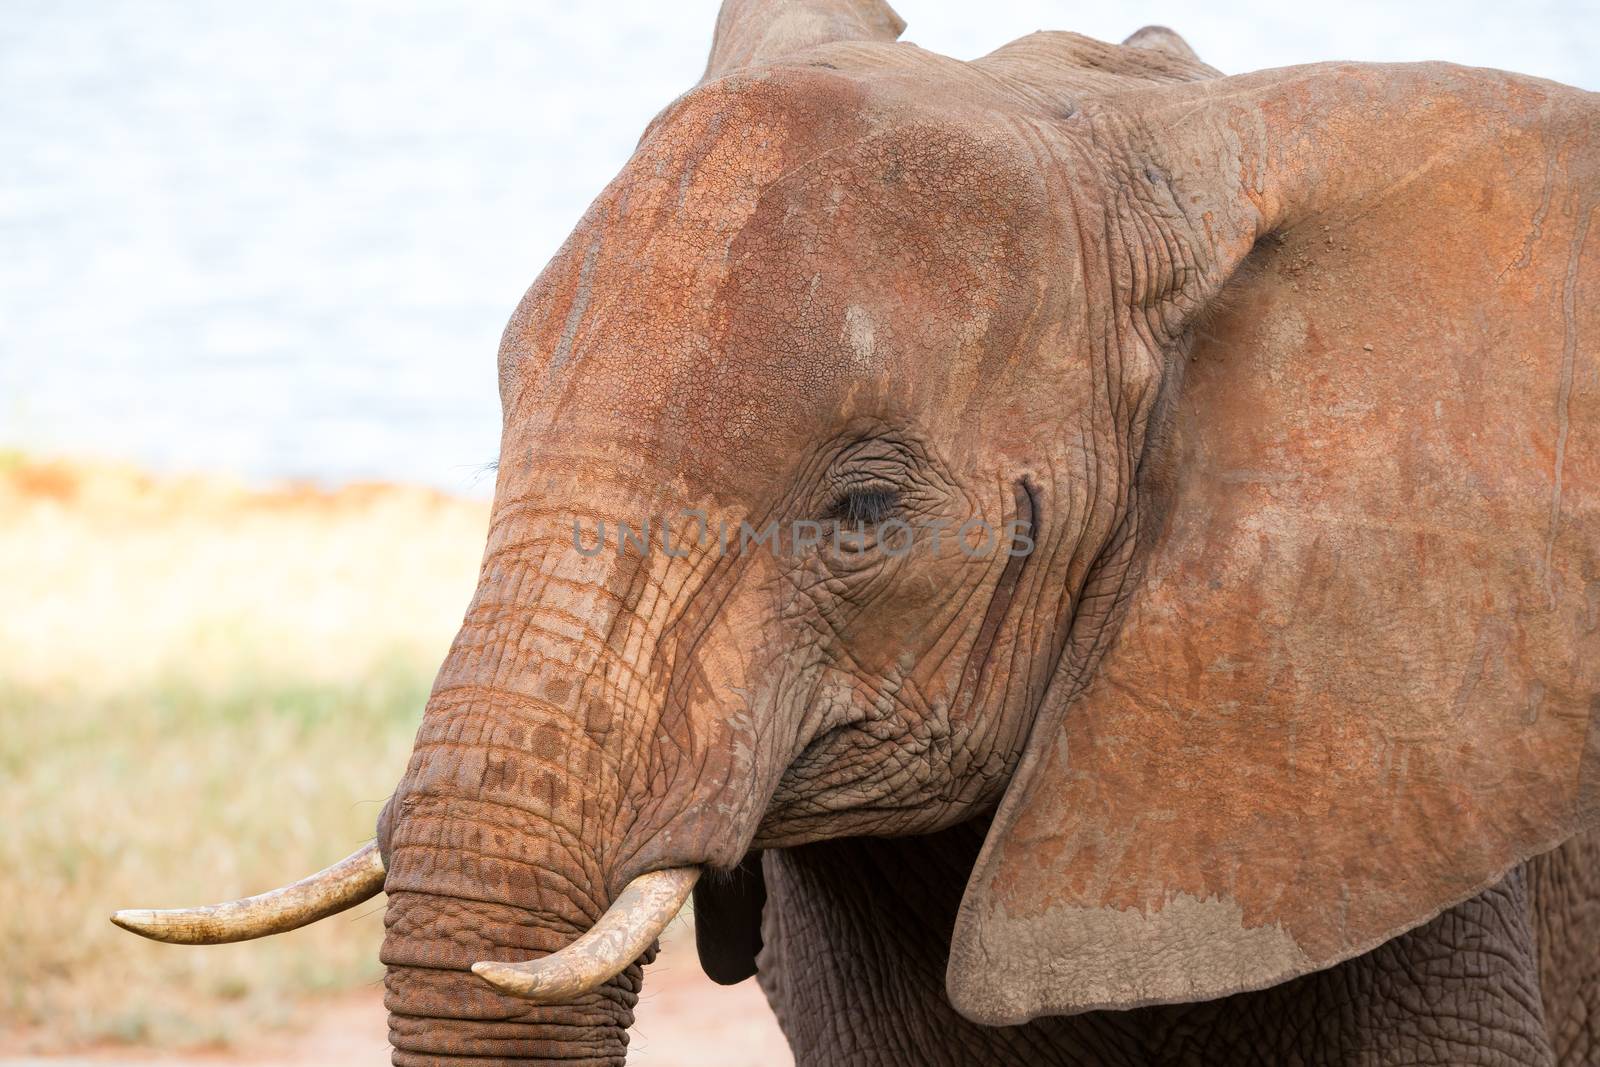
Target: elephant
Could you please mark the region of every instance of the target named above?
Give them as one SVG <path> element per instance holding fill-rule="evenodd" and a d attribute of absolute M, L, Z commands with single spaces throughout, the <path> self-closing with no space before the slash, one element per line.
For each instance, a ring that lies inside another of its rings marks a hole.
<path fill-rule="evenodd" d="M 702 81 L 664 109 L 513 312 L 497 356 L 504 436 L 481 578 L 425 708 L 411 761 L 365 849 L 299 884 L 212 908 L 120 911 L 119 925 L 170 942 L 234 941 L 292 928 L 387 891 L 383 960 L 394 1064 L 623 1064 L 633 1009 L 662 927 L 692 895 L 701 964 L 724 984 L 757 975 L 800 1064 L 1594 1064 L 1600 1061 L 1600 267 L 1600 96 L 1527 76 L 1442 64 L 1325 63 L 1223 77 L 1169 29 L 1144 28 L 1120 45 L 1044 31 L 965 63 L 898 42 L 905 23 L 881 0 L 727 0 Z"/>

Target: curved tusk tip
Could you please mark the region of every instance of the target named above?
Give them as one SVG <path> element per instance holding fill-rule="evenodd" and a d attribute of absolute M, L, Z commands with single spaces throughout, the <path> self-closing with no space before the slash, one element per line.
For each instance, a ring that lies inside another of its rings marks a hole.
<path fill-rule="evenodd" d="M 150 936 L 154 913 L 148 909 L 122 909 L 113 913 L 110 917 L 110 921 L 115 925 L 125 930 L 144 936 Z"/>
<path fill-rule="evenodd" d="M 120 928 L 151 940 L 172 944 L 200 943 L 192 934 L 186 924 L 172 922 L 172 912 L 159 909 L 122 909 L 112 915 L 109 920 Z"/>
<path fill-rule="evenodd" d="M 497 991 L 541 1004 L 561 1003 L 594 992 L 641 957 L 683 905 L 701 872 L 699 866 L 658 870 L 633 878 L 587 932 L 568 946 L 539 959 L 520 963 L 481 961 L 472 964 L 471 971 Z"/>

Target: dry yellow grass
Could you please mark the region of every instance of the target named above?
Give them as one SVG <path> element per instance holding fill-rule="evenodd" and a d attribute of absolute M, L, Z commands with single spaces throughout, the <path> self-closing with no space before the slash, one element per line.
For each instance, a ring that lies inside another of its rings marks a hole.
<path fill-rule="evenodd" d="M 306 994 L 376 981 L 380 904 L 270 941 L 197 950 L 144 942 L 113 928 L 105 918 L 116 907 L 199 903 L 259 891 L 335 860 L 370 836 L 379 806 L 401 773 L 429 684 L 470 595 L 487 521 L 487 505 L 417 489 L 377 486 L 259 492 L 216 480 L 153 480 L 119 467 L 41 463 L 10 455 L 0 467 L 0 1030 L 38 1049 L 111 1039 L 172 1046 L 223 1043 L 283 1023 Z"/>

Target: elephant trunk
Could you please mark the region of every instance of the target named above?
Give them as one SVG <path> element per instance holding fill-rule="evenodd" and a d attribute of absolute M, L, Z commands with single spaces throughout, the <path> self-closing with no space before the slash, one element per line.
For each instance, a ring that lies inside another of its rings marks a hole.
<path fill-rule="evenodd" d="M 683 826 L 695 787 L 674 739 L 683 729 L 663 719 L 662 701 L 649 682 L 650 668 L 622 650 L 655 647 L 655 626 L 630 609 L 629 586 L 646 578 L 647 560 L 588 559 L 550 537 L 531 542 L 504 534 L 506 549 L 492 542 L 480 587 L 430 697 L 407 772 L 380 819 L 378 837 L 387 863 L 386 996 L 395 1063 L 622 1064 L 633 1010 L 656 938 L 685 899 L 706 857 Z"/>
<path fill-rule="evenodd" d="M 591 823 L 578 796 L 572 809 L 527 810 L 497 796 L 472 799 L 464 788 L 449 796 L 423 795 L 403 785 L 379 829 L 389 857 L 386 933 L 382 951 L 394 1062 L 403 1066 L 451 1062 L 598 1066 L 622 1064 L 644 964 L 653 956 L 655 929 L 616 967 L 589 968 L 584 979 L 535 1002 L 473 972 L 488 960 L 511 966 L 530 961 L 557 968 L 606 918 L 610 907 L 601 850 L 577 830 Z M 478 776 L 470 749 L 451 755 L 462 771 L 461 785 Z"/>
<path fill-rule="evenodd" d="M 394 1063 L 403 1067 L 419 1067 L 457 1060 L 473 1064 L 560 1064 L 564 1067 L 616 1067 L 624 1062 L 628 1028 L 642 983 L 642 965 L 653 957 L 653 946 L 599 985 L 551 1004 L 538 1004 L 501 992 L 471 972 L 473 964 L 483 958 L 519 960 L 552 959 L 581 935 L 591 901 L 569 909 L 556 904 L 532 908 L 449 894 L 402 891 L 390 895 L 382 960 L 386 964 L 385 993 Z M 576 902 L 579 892 L 567 890 Z"/>

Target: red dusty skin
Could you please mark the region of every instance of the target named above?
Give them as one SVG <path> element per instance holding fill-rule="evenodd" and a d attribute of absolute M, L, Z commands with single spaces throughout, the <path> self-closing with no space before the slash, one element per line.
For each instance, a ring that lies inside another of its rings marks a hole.
<path fill-rule="evenodd" d="M 474 1057 L 483 1062 L 620 1063 L 642 975 L 636 962 L 595 989 L 547 1005 L 499 992 L 471 969 L 481 962 L 516 964 L 545 957 L 581 941 L 638 876 L 718 857 L 712 840 L 744 840 L 755 828 L 705 814 L 719 808 L 700 775 L 685 774 L 684 749 L 700 747 L 687 720 L 668 714 L 648 668 L 626 662 L 621 650 L 656 646 L 671 595 L 640 605 L 639 585 L 667 594 L 682 586 L 674 568 L 693 568 L 694 560 L 582 555 L 571 544 L 570 522 L 527 523 L 525 510 L 511 505 L 498 512 L 478 592 L 434 687 L 407 772 L 380 821 L 379 839 L 388 862 L 386 936 L 382 955 L 396 1064 L 436 1063 L 439 1057 Z M 654 954 L 653 936 L 638 948 L 642 959 Z"/>

